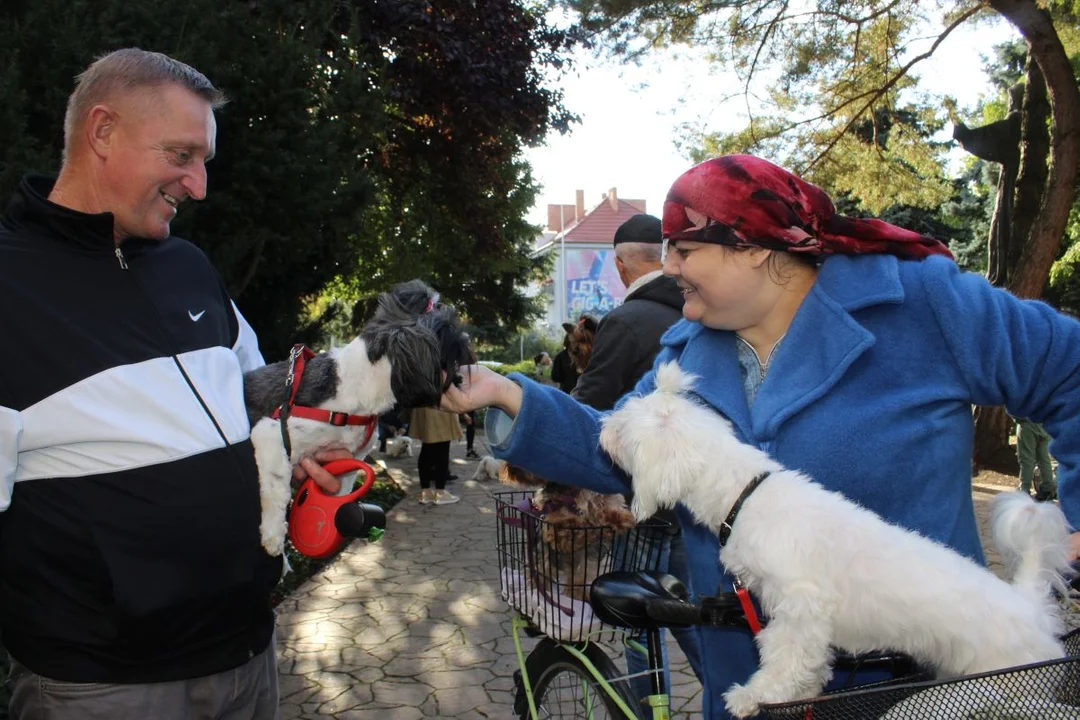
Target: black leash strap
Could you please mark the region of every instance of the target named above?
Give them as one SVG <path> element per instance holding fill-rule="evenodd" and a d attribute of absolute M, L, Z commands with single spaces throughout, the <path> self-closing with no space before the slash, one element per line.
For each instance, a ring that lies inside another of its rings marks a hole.
<path fill-rule="evenodd" d="M 287 457 L 291 459 L 291 441 L 287 425 L 288 418 L 296 397 L 303 372 L 305 368 L 306 360 L 305 352 L 311 352 L 302 344 L 295 344 L 290 352 L 288 372 L 285 381 L 285 385 L 288 390 L 287 400 L 279 407 L 279 423 L 284 447 Z"/>
<path fill-rule="evenodd" d="M 743 505 L 748 498 L 756 489 L 771 473 L 766 472 L 757 476 L 747 484 L 733 506 L 725 520 L 721 525 L 719 531 L 719 543 L 721 547 L 725 546 L 732 531 L 735 520 Z"/>
<path fill-rule="evenodd" d="M 280 415 L 279 424 L 286 456 L 291 460 L 291 441 L 287 425 L 289 414 L 289 405 L 286 403 L 280 407 Z"/>

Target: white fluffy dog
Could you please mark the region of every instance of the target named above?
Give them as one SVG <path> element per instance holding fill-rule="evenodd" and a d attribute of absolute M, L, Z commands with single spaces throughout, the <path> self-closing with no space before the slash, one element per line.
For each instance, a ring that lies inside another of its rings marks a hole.
<path fill-rule="evenodd" d="M 390 457 L 397 458 L 407 455 L 409 457 L 413 457 L 413 440 L 407 435 L 401 434 L 387 439 L 386 444 L 386 455 Z"/>
<path fill-rule="evenodd" d="M 740 579 L 761 604 L 768 621 L 756 638 L 762 665 L 745 685 L 734 685 L 724 694 L 728 710 L 739 718 L 754 715 L 761 705 L 818 696 L 831 675 L 832 646 L 856 654 L 885 649 L 907 653 L 945 678 L 1063 657 L 1064 651 L 1058 637 L 1064 628 L 1048 592 L 1068 569 L 1066 545 L 1068 526 L 1059 509 L 1051 503 L 1037 504 L 1018 494 L 998 495 L 992 513 L 995 544 L 1016 570 L 1012 586 L 949 548 L 886 521 L 795 471 L 787 470 L 759 449 L 739 441 L 728 420 L 691 398 L 693 378 L 671 362 L 657 370 L 655 393 L 631 399 L 605 419 L 599 443 L 633 478 L 633 510 L 638 519 L 680 502 L 702 523 L 718 532 L 746 485 L 763 473 L 769 474 L 744 502 L 719 557 L 725 568 Z"/>
<path fill-rule="evenodd" d="M 500 474 L 506 462 L 498 459 L 490 455 L 484 455 L 480 460 L 474 473 L 472 480 L 477 481 L 487 479 L 498 481 L 500 480 Z"/>
<path fill-rule="evenodd" d="M 286 452 L 281 421 L 270 416 L 289 399 L 292 386 L 288 361 L 277 362 L 244 374 L 244 393 L 259 476 L 262 511 L 260 531 L 262 545 L 272 557 L 282 554 L 287 531 L 285 512 L 291 497 L 291 471 L 301 458 L 323 449 L 344 448 L 361 457 L 367 454 L 377 442 L 376 417 L 397 404 L 403 407 L 435 407 L 450 384 L 458 377 L 458 368 L 472 360 L 467 337 L 459 329 L 454 308 L 438 303 L 438 294 L 420 281 L 410 281 L 380 295 L 375 315 L 358 337 L 346 346 L 316 356 L 308 361 L 295 397 L 295 405 L 357 416 L 371 416 L 367 425 L 337 425 L 293 415 L 287 419 L 286 430 L 292 452 Z"/>

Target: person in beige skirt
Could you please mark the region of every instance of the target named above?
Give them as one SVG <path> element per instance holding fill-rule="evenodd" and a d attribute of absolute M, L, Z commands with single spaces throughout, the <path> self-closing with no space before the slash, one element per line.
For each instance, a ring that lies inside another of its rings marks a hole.
<path fill-rule="evenodd" d="M 445 490 L 445 485 L 449 476 L 449 460 L 450 442 L 462 439 L 463 435 L 456 414 L 432 408 L 417 408 L 412 410 L 408 435 L 422 443 L 417 462 L 421 488 L 419 504 L 445 505 L 458 502 L 460 498 Z"/>

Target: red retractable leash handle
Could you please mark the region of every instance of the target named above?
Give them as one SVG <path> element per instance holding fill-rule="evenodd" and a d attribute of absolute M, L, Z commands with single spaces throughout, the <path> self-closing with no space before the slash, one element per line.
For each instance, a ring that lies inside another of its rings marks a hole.
<path fill-rule="evenodd" d="M 374 470 L 367 463 L 354 459 L 344 459 L 327 462 L 323 468 L 336 477 L 354 471 L 364 471 L 366 478 L 362 485 L 347 495 L 337 496 L 328 494 L 310 478 L 304 481 L 294 498 L 289 515 L 289 537 L 294 547 L 304 555 L 315 558 L 325 558 L 335 553 L 353 537 L 370 537 L 377 540 L 386 525 L 385 513 L 379 506 L 357 501 L 369 491 L 375 480 Z"/>

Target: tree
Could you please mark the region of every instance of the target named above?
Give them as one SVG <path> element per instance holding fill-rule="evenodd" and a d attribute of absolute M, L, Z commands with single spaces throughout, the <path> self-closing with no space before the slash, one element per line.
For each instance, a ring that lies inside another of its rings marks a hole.
<path fill-rule="evenodd" d="M 461 300 L 470 319 L 483 327 L 516 326 L 537 310 L 522 295 L 523 280 L 539 266 L 529 258 L 533 229 L 521 220 L 537 193 L 526 166 L 516 158 L 523 144 L 540 142 L 550 129 L 565 130 L 573 119 L 544 80 L 547 69 L 557 69 L 572 38 L 548 28 L 539 14 L 518 0 L 371 3 L 366 0 L 254 0 L 240 4 L 193 0 L 180 6 L 155 0 L 134 4 L 117 0 L 6 0 L 0 7 L 0 86 L 6 102 L 0 112 L 0 192 L 5 197 L 24 170 L 52 172 L 59 166 L 63 109 L 75 75 L 97 55 L 122 46 L 158 49 L 198 67 L 233 98 L 219 114 L 218 155 L 209 168 L 210 193 L 206 201 L 182 209 L 174 230 L 207 250 L 237 302 L 254 325 L 268 358 L 279 356 L 293 341 L 313 336 L 321 319 L 301 316 L 328 283 L 352 289 L 349 303 L 376 294 L 391 282 L 419 276 L 435 284 L 449 300 Z"/>
<path fill-rule="evenodd" d="M 504 342 L 519 324 L 541 312 L 539 305 L 519 292 L 529 281 L 542 277 L 550 261 L 530 256 L 537 229 L 523 220 L 538 194 L 527 165 L 518 159 L 524 146 L 540 143 L 549 130 L 567 131 L 574 117 L 561 107 L 561 92 L 544 87 L 543 70 L 563 70 L 574 37 L 548 27 L 534 10 L 508 0 L 449 0 L 445 2 L 358 3 L 362 26 L 370 27 L 368 43 L 388 49 L 392 59 L 384 75 L 388 97 L 387 120 L 380 129 L 380 152 L 368 165 L 379 179 L 378 201 L 365 218 L 365 232 L 384 241 L 377 254 L 360 258 L 356 275 L 346 279 L 354 316 L 362 315 L 375 288 L 419 274 L 440 289 L 462 309 L 476 334 L 488 342 Z M 378 283 L 364 282 L 367 277 L 379 277 Z"/>
<path fill-rule="evenodd" d="M 969 128 L 962 120 L 954 119 L 954 137 L 964 149 L 981 159 L 997 164 L 999 168 L 995 206 L 987 244 L 987 278 L 995 285 L 1007 288 L 1012 286 L 1026 239 L 1035 219 L 1046 178 L 1049 108 L 1046 101 L 1046 88 L 1037 64 L 1021 43 L 1015 42 L 996 47 L 997 64 L 986 69 L 991 78 L 1008 98 L 1005 114 L 979 127 Z M 1013 422 L 1003 407 L 978 407 L 975 413 L 976 435 L 974 453 L 976 464 L 1012 473 L 1016 471 L 1016 457 L 1008 443 Z"/>
<path fill-rule="evenodd" d="M 705 139 L 709 151 L 750 151 L 769 155 L 834 192 L 849 192 L 871 211 L 881 211 L 894 201 L 929 208 L 946 198 L 939 153 L 918 127 L 932 128 L 944 120 L 939 107 L 916 94 L 915 65 L 932 54 L 958 26 L 997 14 L 1017 28 L 1025 41 L 1028 57 L 1024 99 L 1020 111 L 1020 132 L 1014 202 L 997 204 L 1001 211 L 1016 209 L 1011 218 L 994 220 L 1000 230 L 1007 224 L 1015 235 L 1004 256 L 994 255 L 991 268 L 1007 288 L 1021 297 L 1039 297 L 1058 253 L 1073 203 L 1080 147 L 1080 91 L 1053 18 L 1068 30 L 1076 26 L 1077 3 L 1060 0 L 991 0 L 957 3 L 937 17 L 942 30 L 923 52 L 911 50 L 916 31 L 926 26 L 929 15 L 919 0 L 821 0 L 795 5 L 785 0 L 570 0 L 582 14 L 582 25 L 612 41 L 615 51 L 632 53 L 676 41 L 707 48 L 712 58 L 726 61 L 743 74 L 750 123 L 742 132 Z M 976 462 L 983 465 L 1010 462 L 1004 412 L 998 410 L 976 428 Z M 776 79 L 769 85 L 763 114 L 750 102 L 756 77 L 765 66 L 776 71 Z M 1043 86 L 1051 120 L 1047 136 L 1039 112 Z"/>
<path fill-rule="evenodd" d="M 978 127 L 970 128 L 962 119 L 954 118 L 953 136 L 966 151 L 979 158 L 999 165 L 994 214 L 988 240 L 987 278 L 995 285 L 1005 285 L 1010 269 L 1015 266 L 1021 243 L 1012 241 L 1017 238 L 1013 230 L 1013 211 L 1015 204 L 1016 184 L 1020 169 L 1020 143 L 1024 124 L 1022 113 L 1026 86 L 1012 77 L 1012 81 L 1005 90 L 1009 99 L 1004 117 L 999 118 Z M 1000 61 L 1009 64 L 1016 61 L 1016 45 L 1010 43 L 996 48 Z M 1022 52 L 1019 57 L 1021 73 L 1025 61 Z"/>
<path fill-rule="evenodd" d="M 927 141 L 945 121 L 938 102 L 919 95 L 913 68 L 961 23 L 979 13 L 976 7 L 956 12 L 932 48 L 909 58 L 927 17 L 916 0 L 838 2 L 825 0 L 795 5 L 785 0 L 578 0 L 570 3 L 581 11 L 583 26 L 605 38 L 611 47 L 632 54 L 666 43 L 686 43 L 736 71 L 743 80 L 742 104 L 750 119 L 743 131 L 705 135 L 700 142 L 705 153 L 750 152 L 768 157 L 837 194 L 850 193 L 870 212 L 879 212 L 895 202 L 929 208 L 948 198 L 952 189 L 941 168 L 946 145 Z"/>
<path fill-rule="evenodd" d="M 1080 317 L 1080 204 L 1075 202 L 1066 231 L 1067 241 L 1061 255 L 1052 268 L 1045 299 L 1063 312 Z"/>

